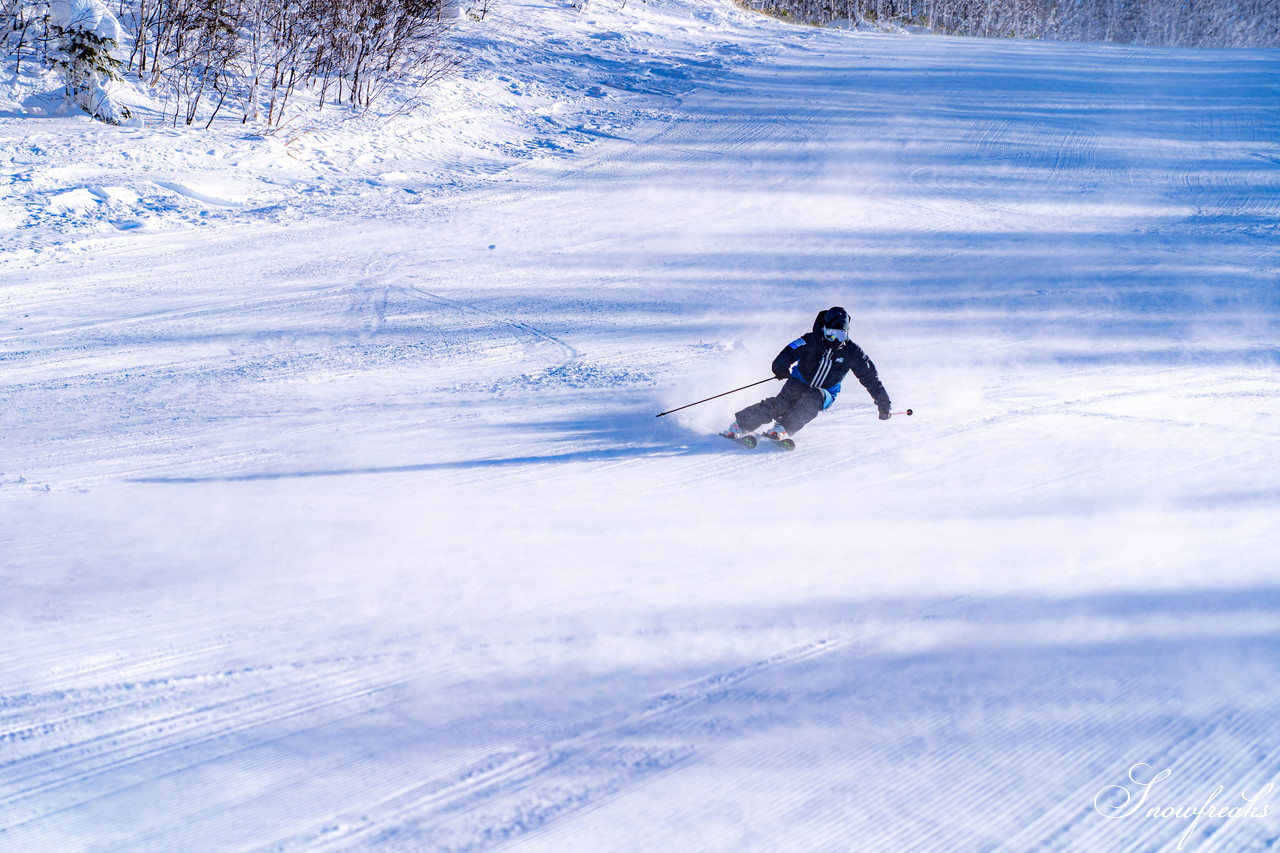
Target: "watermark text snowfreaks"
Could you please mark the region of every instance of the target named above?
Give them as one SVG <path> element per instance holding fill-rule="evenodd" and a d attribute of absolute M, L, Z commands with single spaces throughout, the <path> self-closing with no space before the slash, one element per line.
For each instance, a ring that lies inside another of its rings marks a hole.
<path fill-rule="evenodd" d="M 1152 775 L 1150 764 L 1138 763 L 1129 768 L 1128 777 L 1133 786 L 1115 785 L 1104 787 L 1094 797 L 1094 809 L 1108 819 L 1123 819 L 1138 816 L 1149 819 L 1189 819 L 1190 823 L 1179 839 L 1178 850 L 1184 849 L 1201 818 L 1217 819 L 1265 818 L 1271 814 L 1271 805 L 1261 802 L 1269 797 L 1275 787 L 1273 783 L 1267 783 L 1251 796 L 1246 790 L 1239 794 L 1244 804 L 1232 806 L 1218 803 L 1218 799 L 1225 789 L 1222 785 L 1217 786 L 1199 805 L 1160 805 L 1158 797 L 1152 797 L 1153 788 L 1172 775 L 1172 770 L 1166 769 Z"/>

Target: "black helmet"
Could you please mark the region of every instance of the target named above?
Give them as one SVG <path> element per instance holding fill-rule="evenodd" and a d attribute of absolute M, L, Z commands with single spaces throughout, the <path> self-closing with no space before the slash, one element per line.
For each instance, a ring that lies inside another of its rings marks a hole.
<path fill-rule="evenodd" d="M 846 331 L 849 329 L 849 316 L 846 310 L 841 307 L 836 306 L 829 309 L 823 314 L 823 322 L 824 328 L 842 329 Z"/>
<path fill-rule="evenodd" d="M 824 338 L 829 341 L 842 343 L 848 339 L 849 319 L 848 313 L 841 307 L 836 306 L 825 311 L 822 316 L 822 326 Z"/>

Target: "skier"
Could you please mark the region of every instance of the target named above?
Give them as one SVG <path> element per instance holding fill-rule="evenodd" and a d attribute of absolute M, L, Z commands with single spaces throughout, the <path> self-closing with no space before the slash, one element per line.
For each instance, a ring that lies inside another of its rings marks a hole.
<path fill-rule="evenodd" d="M 772 362 L 774 377 L 787 380 L 780 393 L 738 412 L 733 423 L 721 435 L 739 440 L 770 420 L 776 423 L 763 434 L 768 438 L 794 446 L 789 437 L 811 421 L 820 412 L 830 407 L 838 394 L 844 377 L 851 370 L 875 401 L 881 420 L 889 420 L 891 403 L 872 362 L 859 346 L 848 339 L 849 315 L 842 307 L 837 306 L 818 313 L 811 331 L 789 344 Z"/>

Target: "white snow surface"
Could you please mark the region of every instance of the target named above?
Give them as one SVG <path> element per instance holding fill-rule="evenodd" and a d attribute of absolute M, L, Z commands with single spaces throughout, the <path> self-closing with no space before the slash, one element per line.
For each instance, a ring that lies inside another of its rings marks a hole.
<path fill-rule="evenodd" d="M 855 33 L 788 26 L 708 0 L 570 6 L 529 0 L 459 29 L 472 69 L 435 90 L 427 110 L 382 121 L 321 113 L 266 138 L 234 123 L 192 128 L 107 126 L 62 114 L 23 78 L 0 111 L 7 184 L 0 192 L 0 851 L 1252 851 L 1280 842 L 1280 596 L 1280 379 L 1276 375 L 1280 278 L 1280 51 L 1198 51 Z M 657 413 L 767 376 L 772 356 L 831 304 L 845 305 L 900 414 L 884 423 L 852 377 L 834 407 L 798 434 L 797 451 L 739 448 L 713 435 L 768 385 L 657 419 Z"/>

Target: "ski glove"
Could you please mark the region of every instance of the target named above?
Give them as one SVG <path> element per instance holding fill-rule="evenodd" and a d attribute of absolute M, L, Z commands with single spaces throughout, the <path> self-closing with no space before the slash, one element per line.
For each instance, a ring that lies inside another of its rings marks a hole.
<path fill-rule="evenodd" d="M 835 398 L 828 390 L 819 388 L 818 390 L 821 392 L 823 401 L 822 408 L 824 410 L 830 407 L 833 403 Z"/>
<path fill-rule="evenodd" d="M 879 420 L 888 420 L 891 416 L 891 412 L 886 408 L 880 408 L 879 411 Z"/>
<path fill-rule="evenodd" d="M 789 376 L 789 366 L 787 367 L 779 367 L 774 370 L 774 375 L 777 380 L 786 380 Z"/>

